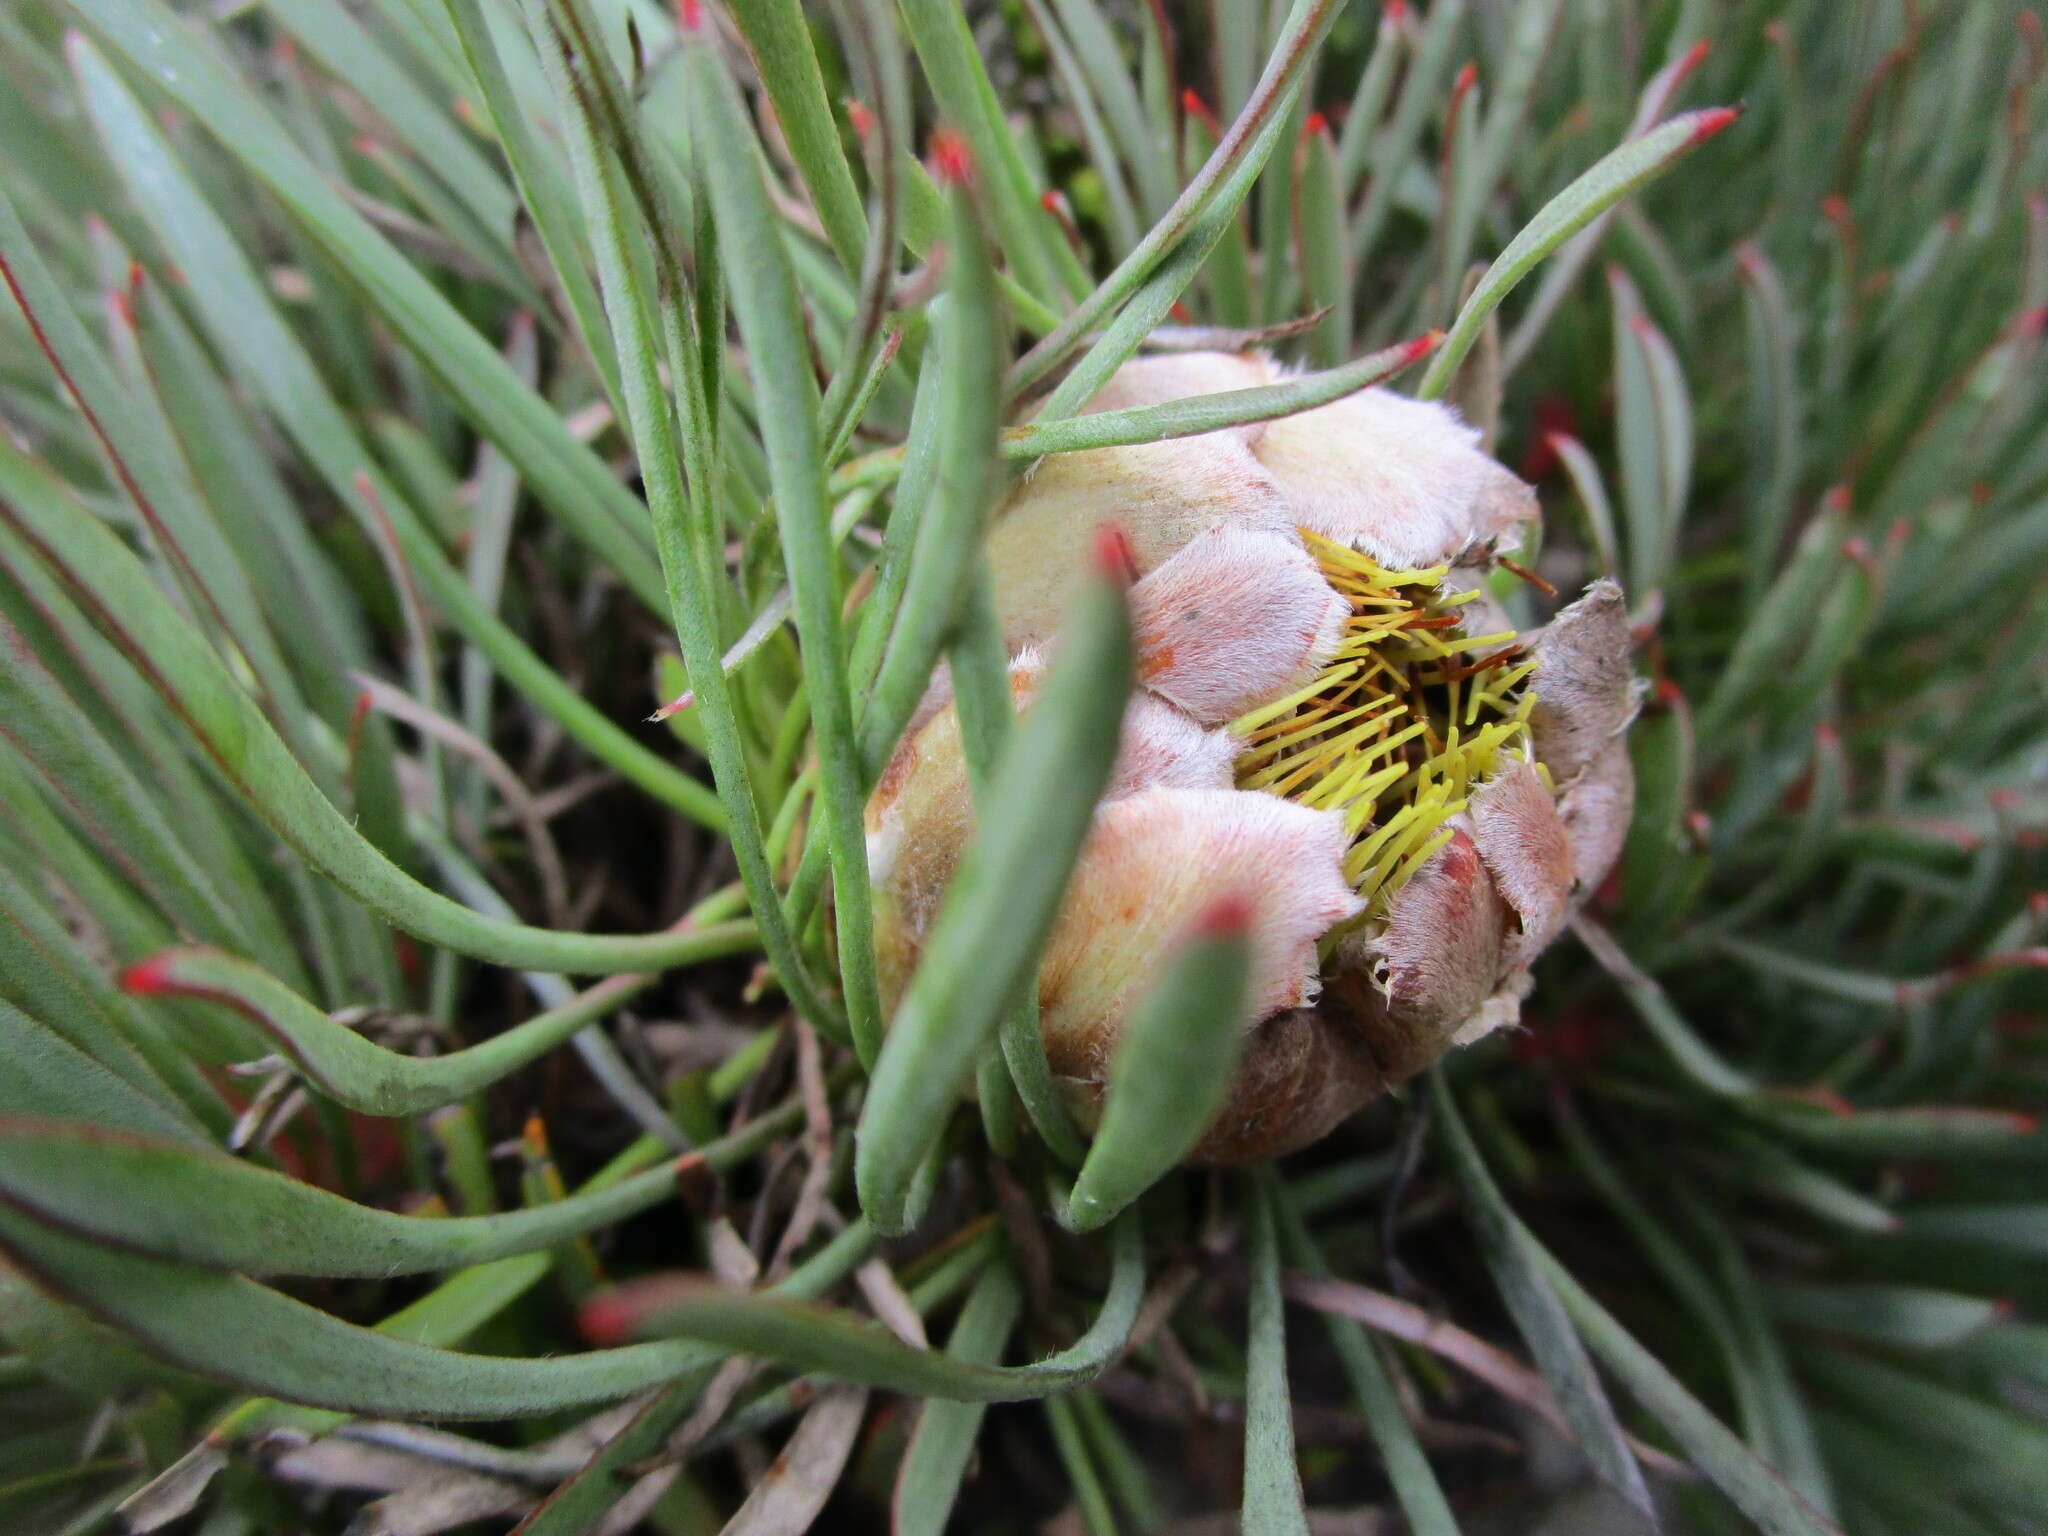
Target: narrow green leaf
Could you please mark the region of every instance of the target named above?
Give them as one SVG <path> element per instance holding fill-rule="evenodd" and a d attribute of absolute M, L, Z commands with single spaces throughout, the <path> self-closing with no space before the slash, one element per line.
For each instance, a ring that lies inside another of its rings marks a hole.
<path fill-rule="evenodd" d="M 1110 1066 L 1110 1084 L 1099 1128 L 1070 1195 L 1067 1220 L 1076 1231 L 1091 1231 L 1106 1223 L 1186 1158 L 1223 1108 L 1244 1043 L 1244 1009 L 1250 954 L 1246 925 L 1257 920 L 1242 897 L 1224 893 L 1127 1020 Z"/>
<path fill-rule="evenodd" d="M 1248 1221 L 1250 1232 L 1250 1271 L 1247 1330 L 1244 1485 L 1242 1499 L 1242 1528 L 1246 1536 L 1307 1536 L 1309 1526 L 1295 1453 L 1284 1312 L 1274 1205 L 1276 1179 L 1270 1169 L 1260 1171 L 1251 1182 Z"/>
<path fill-rule="evenodd" d="M 1744 551 L 1745 594 L 1752 607 L 1762 598 L 1779 558 L 1800 475 L 1802 408 L 1795 357 L 1798 334 L 1794 312 L 1778 272 L 1760 248 L 1747 243 L 1736 251 L 1736 269 L 1741 280 L 1750 381 L 1751 420 L 1750 493 L 1746 516 Z"/>
<path fill-rule="evenodd" d="M 831 110 L 801 0 L 750 0 L 732 7 L 732 15 L 746 41 L 794 163 L 838 259 L 849 277 L 862 272 L 867 223 Z"/>
<path fill-rule="evenodd" d="M 1520 1238 L 1543 1269 L 1558 1298 L 1590 1346 L 1643 1408 L 1665 1428 L 1688 1458 L 1767 1536 L 1841 1536 L 1840 1529 L 1817 1512 L 1694 1398 L 1669 1370 L 1625 1331 L 1576 1279 L 1517 1222 Z"/>
<path fill-rule="evenodd" d="M 946 301 L 936 322 L 939 389 L 928 399 L 936 410 L 929 486 L 918 485 L 916 536 L 888 644 L 868 695 L 861 722 L 861 756 L 870 781 L 879 773 L 924 694 L 942 650 L 954 631 L 980 552 L 995 485 L 995 447 L 1000 417 L 1000 359 L 1005 350 L 989 255 L 967 185 L 951 189 Z"/>
<path fill-rule="evenodd" d="M 1126 168 L 1098 102 L 1090 65 L 1098 62 L 1078 53 L 1044 0 L 1024 0 L 1039 31 L 1066 98 L 1070 104 L 1093 171 L 1099 177 L 1106 206 L 1106 215 L 1115 248 L 1128 250 L 1139 241 L 1141 221 L 1126 174 Z M 1109 73 L 1127 93 L 1130 84 L 1116 67 L 1116 51 L 1113 42 L 1107 50 Z"/>
<path fill-rule="evenodd" d="M 1348 206 L 1354 199 L 1360 180 L 1366 171 L 1368 156 L 1376 143 L 1404 45 L 1403 16 L 1398 9 L 1382 6 L 1369 59 L 1342 119 L 1338 142 L 1338 162 L 1342 200 Z"/>
<path fill-rule="evenodd" d="M 1149 131 L 1134 72 L 1126 64 L 1117 36 L 1095 0 L 1053 0 L 1080 66 L 1101 106 L 1122 159 L 1129 166 L 1148 220 L 1160 219 L 1174 198 L 1172 161 Z M 1105 175 L 1114 167 L 1105 159 Z"/>
<path fill-rule="evenodd" d="M 1564 433 L 1552 433 L 1548 440 L 1570 480 L 1586 519 L 1588 532 L 1602 574 L 1619 580 L 1620 572 L 1615 519 L 1604 479 L 1594 458 L 1576 438 Z"/>
<path fill-rule="evenodd" d="M 1646 595 L 1663 587 L 1677 551 L 1679 525 L 1689 488 L 1693 443 L 1689 395 L 1676 354 L 1642 309 L 1633 285 L 1617 269 L 1609 273 L 1614 296 L 1617 417 L 1629 538 L 1630 590 Z"/>
<path fill-rule="evenodd" d="M 218 951 L 182 948 L 164 951 L 127 971 L 123 983 L 132 994 L 202 997 L 238 1010 L 272 1038 L 298 1069 L 330 1096 L 365 1113 L 390 1116 L 414 1114 L 468 1097 L 569 1039 L 652 983 L 654 975 L 616 977 L 478 1044 L 435 1057 L 416 1057 L 385 1049 L 329 1018 L 259 967 Z M 692 958 L 705 960 L 754 948 L 753 924 L 743 921 L 690 929 Z"/>
<path fill-rule="evenodd" d="M 1041 418 L 1003 431 L 1000 446 L 1005 457 L 1012 459 L 1174 439 L 1287 416 L 1315 408 L 1390 379 L 1429 354 L 1441 340 L 1442 332 L 1431 332 L 1323 371 L 1303 374 L 1272 384 L 1191 397 L 1159 404 L 1050 419 Z"/>
<path fill-rule="evenodd" d="M 1507 37 L 1497 80 L 1489 85 L 1490 104 L 1480 136 L 1472 146 L 1469 171 L 1462 179 L 1466 194 L 1457 207 L 1450 246 L 1455 253 L 1446 270 L 1463 271 L 1473 232 L 1487 200 L 1491 198 L 1512 156 L 1517 136 L 1525 130 L 1529 104 L 1542 65 L 1558 29 L 1563 0 L 1537 0 L 1516 8 L 1512 30 Z"/>
<path fill-rule="evenodd" d="M 1887 1234 L 1901 1230 L 1901 1219 L 1888 1205 L 1792 1156 L 1773 1139 L 1731 1127 L 1727 1131 L 1729 1146 L 1758 1187 L 1797 1207 L 1852 1232 Z"/>
<path fill-rule="evenodd" d="M 987 560 L 979 560 L 960 615 L 960 629 L 949 649 L 950 671 L 965 750 L 971 794 L 977 809 L 986 812 L 991 783 L 1014 726 L 1013 697 L 1001 629 L 994 606 Z M 1049 1151 L 1067 1168 L 1080 1165 L 1087 1146 L 1051 1069 L 1041 1037 L 1037 990 L 1027 985 L 1010 1003 L 999 1026 L 999 1049 L 985 1056 L 977 1069 L 978 1090 L 985 1084 L 993 1091 L 983 1102 L 985 1124 L 1020 1105 Z M 1014 1143 L 1017 1131 L 997 1118 L 990 1143 L 1000 1150 L 1005 1137 Z"/>
<path fill-rule="evenodd" d="M 831 864 L 841 978 L 853 1043 L 863 1063 L 873 1067 L 881 1030 L 863 816 L 868 782 L 856 736 L 842 631 L 818 418 L 819 404 L 795 281 L 763 176 L 756 142 L 730 77 L 708 39 L 685 30 L 685 52 L 695 90 L 692 100 L 702 174 L 713 205 L 722 264 L 754 380 L 765 398 L 776 403 L 761 419 L 782 548 L 805 665 L 806 688 L 820 763 L 820 791 Z"/>
<path fill-rule="evenodd" d="M 130 1133 L 189 1142 L 200 1134 L 197 1123 L 174 1107 L 175 1102 L 141 1090 L 7 1002 L 0 1002 L 0 1053 L 8 1068 L 0 1077 L 0 1115 L 60 1115 Z"/>
<path fill-rule="evenodd" d="M 1900 1212 L 1903 1230 L 1912 1235 L 1933 1238 L 1950 1243 L 2002 1249 L 2022 1254 L 2048 1255 L 2048 1201 L 2019 1201 L 1983 1204 L 1928 1205 Z"/>
<path fill-rule="evenodd" d="M 1628 1502 L 1654 1530 L 1658 1521 L 1639 1467 L 1569 1317 L 1541 1268 L 1540 1259 L 1502 1198 L 1467 1131 L 1440 1070 L 1432 1074 L 1431 1108 L 1437 1114 L 1480 1249 L 1514 1320 L 1598 1477 Z"/>
<path fill-rule="evenodd" d="M 0 1111 L 0 1145 L 8 1150 L 0 1176 L 0 1198 L 45 1222 L 88 1238 L 169 1262 L 250 1273 L 372 1278 L 449 1269 L 547 1248 L 636 1214 L 674 1196 L 680 1169 L 669 1161 L 591 1191 L 503 1214 L 432 1218 L 410 1217 L 365 1206 L 210 1148 L 162 1139 L 164 1120 L 150 1116 L 148 1133 L 115 1127 L 145 1118 L 115 1100 L 112 1114 L 85 1109 L 103 1123 L 41 1118 L 48 1109 L 79 1114 L 76 1091 L 54 1098 L 33 1116 Z M 682 1162 L 716 1172 L 735 1166 L 802 1122 L 802 1105 L 786 1104 L 688 1155 Z M 83 1082 L 88 1074 L 66 1067 L 59 1084 Z M 39 1055 L 46 1067 L 58 1065 L 47 1047 Z"/>
<path fill-rule="evenodd" d="M 1219 324 L 1246 328 L 1253 324 L 1255 307 L 1249 234 L 1241 217 L 1230 219 L 1199 277 L 1209 312 Z M 1183 99 L 1183 180 L 1192 180 L 1215 152 L 1223 129 L 1197 94 L 1190 92 Z"/>
<path fill-rule="evenodd" d="M 1733 728 L 1739 712 L 1747 711 L 1774 672 L 1787 664 L 1808 632 L 1812 616 L 1839 564 L 1839 548 L 1847 532 L 1847 503 L 1845 494 L 1830 493 L 1802 532 L 1796 546 L 1741 630 L 1732 653 L 1718 671 L 1713 688 L 1699 712 L 1699 728 L 1703 742 L 1732 744 L 1740 738 Z"/>
<path fill-rule="evenodd" d="M 1976 1160 L 2003 1162 L 2024 1166 L 2048 1163 L 2048 1136 L 2031 1115 L 1968 1105 L 1926 1105 L 1857 1109 L 1844 1114 L 1837 1108 L 1790 1097 L 1759 1093 L 1742 1102 L 1742 1108 L 1760 1121 L 1816 1149 L 1849 1158 L 1888 1161 L 1910 1158 L 1967 1163 Z"/>
<path fill-rule="evenodd" d="M 675 1337 L 716 1341 L 720 1348 L 875 1387 L 955 1402 L 1006 1402 L 1048 1397 L 1094 1379 L 1121 1352 L 1144 1296 L 1143 1237 L 1134 1213 L 1115 1226 L 1113 1270 L 1102 1306 L 1087 1332 L 1070 1347 L 1027 1367 L 1001 1367 L 911 1348 L 862 1315 L 769 1295 L 736 1295 L 705 1284 L 656 1279 L 597 1298 L 586 1310 L 586 1327 L 601 1335 L 629 1332 L 638 1337 Z"/>
<path fill-rule="evenodd" d="M 893 1515 L 896 1536 L 943 1536 L 975 1448 L 985 1411 L 982 1403 L 935 1400 L 924 1402 L 896 1478 Z M 948 1355 L 967 1364 L 992 1365 L 998 1362 L 1021 1309 L 1023 1294 L 1011 1266 L 1000 1262 L 989 1266 L 970 1294 L 946 1346 Z"/>
<path fill-rule="evenodd" d="M 1341 191 L 1336 144 L 1328 128 L 1318 124 L 1303 136 L 1297 239 L 1305 306 L 1329 311 L 1309 334 L 1309 357 L 1320 367 L 1334 367 L 1350 352 L 1354 327 L 1352 307 L 1355 273 L 1348 254 L 1348 233 Z"/>
<path fill-rule="evenodd" d="M 1058 1396 L 1045 1399 L 1042 1407 L 1065 1480 L 1090 1536 L 1118 1536 L 1115 1515 L 1102 1479 L 1095 1466 L 1071 1398 Z"/>
<path fill-rule="evenodd" d="M 457 1353 L 347 1324 L 247 1279 L 117 1252 L 0 1210 L 0 1248 L 58 1293 L 86 1301 L 96 1314 L 138 1338 L 156 1354 L 182 1367 L 294 1403 L 386 1417 L 492 1419 L 522 1417 L 626 1397 L 662 1383 L 719 1352 L 688 1343 L 652 1343 L 537 1360 Z M 545 1272 L 546 1258 L 532 1260 Z"/>
<path fill-rule="evenodd" d="M 1915 1349 L 1946 1350 L 1963 1343 L 2004 1320 L 2010 1309 L 1998 1301 L 1949 1291 L 1880 1284 L 1832 1284 L 1780 1282 L 1768 1288 L 1765 1299 L 1773 1316 L 1785 1323 L 1857 1339 Z"/>
<path fill-rule="evenodd" d="M 1655 1039 L 1687 1077 L 1699 1087 L 1715 1095 L 1740 1095 L 1751 1091 L 1757 1086 L 1709 1045 L 1678 1010 L 1655 979 L 1638 967 L 1603 928 L 1583 915 L 1572 922 L 1574 934 L 1617 983 Z"/>
<path fill-rule="evenodd" d="M 1322 1311 L 1322 1322 L 1338 1361 L 1367 1420 L 1401 1509 L 1417 1536 L 1459 1536 L 1459 1526 L 1415 1434 L 1406 1408 L 1363 1325 L 1334 1311 Z M 1283 1186 L 1274 1206 L 1283 1250 L 1291 1266 L 1319 1279 L 1329 1279 L 1332 1271 L 1303 1219 L 1302 1201 Z"/>
<path fill-rule="evenodd" d="M 1712 108 L 1678 116 L 1648 134 L 1620 145 L 1545 204 L 1492 263 L 1451 327 L 1448 341 L 1427 372 L 1419 392 L 1426 400 L 1440 397 L 1478 336 L 1487 316 L 1543 260 L 1600 213 L 1656 178 L 1693 148 L 1735 120 L 1735 108 Z"/>
<path fill-rule="evenodd" d="M 1115 754 L 1133 663 L 1129 618 L 1120 576 L 1101 570 L 1080 589 L 1038 700 L 1018 729 L 988 797 L 988 809 L 947 894 L 877 1063 L 857 1134 L 856 1175 L 865 1211 L 885 1233 L 905 1222 L 910 1184 L 958 1102 L 1010 1001 L 1030 981 Z"/>
<path fill-rule="evenodd" d="M 225 649 L 238 650 L 293 731 L 306 709 L 296 681 L 280 653 L 240 562 L 193 488 L 160 416 L 138 406 L 87 332 L 21 222 L 10 197 L 0 191 L 0 274 L 46 355 L 89 424 L 116 483 L 148 527 L 151 544 L 195 618 Z"/>
<path fill-rule="evenodd" d="M 621 371 L 622 393 L 644 482 L 668 596 L 669 613 L 683 647 L 714 776 L 728 810 L 727 833 L 759 925 L 763 948 L 786 994 L 812 1023 L 827 1023 L 831 1017 L 808 978 L 780 904 L 766 853 L 749 765 L 722 660 L 717 623 L 720 601 L 700 549 L 709 534 L 699 525 L 708 514 L 687 495 L 673 409 L 659 377 L 660 348 L 635 246 L 643 233 L 630 225 L 620 167 L 600 142 L 587 78 L 571 79 L 566 38 L 557 33 L 542 40 L 549 75 L 561 100 L 571 152 L 599 262 L 600 279 Z M 702 429 L 690 435 L 690 453 L 703 452 Z M 670 292 L 665 301 L 674 315 L 684 296 Z"/>

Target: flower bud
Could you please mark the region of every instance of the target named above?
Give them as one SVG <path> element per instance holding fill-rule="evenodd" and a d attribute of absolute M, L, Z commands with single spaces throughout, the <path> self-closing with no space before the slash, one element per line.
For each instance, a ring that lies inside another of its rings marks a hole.
<path fill-rule="evenodd" d="M 1220 889 L 1244 892 L 1254 914 L 1246 1048 L 1226 1106 L 1195 1155 L 1202 1161 L 1248 1161 L 1304 1146 L 1384 1088 L 1418 1073 L 1450 1048 L 1517 1021 L 1533 962 L 1614 860 L 1629 817 L 1633 782 L 1622 737 L 1636 704 L 1621 590 L 1602 580 L 1534 637 L 1514 634 L 1480 579 L 1494 551 L 1537 514 L 1532 491 L 1478 449 L 1477 435 L 1445 407 L 1372 389 L 1294 416 L 1165 442 L 1048 456 L 1020 483 L 998 515 L 987 545 L 1018 707 L 1029 710 L 1061 605 L 1083 570 L 1092 530 L 1112 517 L 1128 537 L 1139 667 L 1115 767 L 1039 969 L 1040 1018 L 1047 1057 L 1084 1122 L 1098 1109 L 1121 1028 L 1177 944 Z M 898 748 L 868 809 L 884 996 L 900 995 L 973 824 L 958 728 L 949 701 L 927 715 Z M 1119 409 L 1274 382 L 1277 368 L 1262 356 L 1201 353 L 1144 358 L 1119 369 L 1088 409 Z"/>

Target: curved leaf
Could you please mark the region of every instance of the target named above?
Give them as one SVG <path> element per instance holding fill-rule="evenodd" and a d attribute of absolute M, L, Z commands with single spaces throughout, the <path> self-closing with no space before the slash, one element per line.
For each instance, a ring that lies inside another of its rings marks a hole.
<path fill-rule="evenodd" d="M 238 1010 L 272 1038 L 305 1075 L 332 1098 L 366 1113 L 390 1116 L 416 1113 L 466 1098 L 555 1047 L 622 1003 L 645 982 L 640 978 L 616 977 L 481 1043 L 437 1057 L 413 1057 L 385 1049 L 337 1023 L 259 967 L 219 951 L 188 946 L 165 951 L 125 972 L 124 985 L 132 994 L 202 997 Z M 751 949 L 751 923 L 714 924 L 690 934 L 701 942 L 693 958 L 709 958 Z"/>
<path fill-rule="evenodd" d="M 1428 400 L 1442 395 L 1494 309 L 1546 257 L 1605 210 L 1653 180 L 1700 143 L 1727 127 L 1739 114 L 1736 108 L 1711 108 L 1680 115 L 1647 134 L 1618 146 L 1544 205 L 1491 264 L 1453 322 L 1447 342 L 1424 377 L 1418 394 Z"/>
<path fill-rule="evenodd" d="M 637 1214 L 674 1195 L 678 1180 L 697 1169 L 721 1170 L 736 1165 L 802 1122 L 802 1106 L 792 1103 L 753 1120 L 740 1132 L 606 1186 L 517 1211 L 466 1217 L 414 1217 L 369 1207 L 207 1147 L 99 1124 L 22 1115 L 10 1105 L 0 1117 L 0 1200 L 83 1237 L 174 1263 L 250 1273 L 372 1278 L 449 1269 L 545 1248 Z"/>
<path fill-rule="evenodd" d="M 544 1359 L 513 1359 L 439 1349 L 348 1324 L 248 1279 L 118 1252 L 7 1211 L 0 1211 L 0 1247 L 43 1283 L 140 1340 L 161 1357 L 193 1371 L 291 1402 L 383 1417 L 498 1419 L 530 1416 L 633 1395 L 728 1352 L 695 1343 L 661 1342 Z"/>
<path fill-rule="evenodd" d="M 1004 1402 L 1046 1397 L 1094 1379 L 1118 1356 L 1128 1338 L 1144 1294 L 1143 1233 L 1133 1212 L 1114 1228 L 1115 1254 L 1110 1284 L 1094 1324 L 1071 1347 L 1031 1366 L 1005 1368 L 910 1348 L 879 1325 L 853 1313 L 765 1295 L 740 1295 L 693 1283 L 657 1279 L 598 1298 L 585 1309 L 585 1331 L 604 1338 L 622 1334 L 714 1340 L 729 1350 L 880 1388 L 958 1402 Z"/>

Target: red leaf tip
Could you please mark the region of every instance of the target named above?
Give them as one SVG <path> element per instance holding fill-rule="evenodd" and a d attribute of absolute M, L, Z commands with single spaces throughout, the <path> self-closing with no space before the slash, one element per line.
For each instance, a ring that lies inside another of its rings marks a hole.
<path fill-rule="evenodd" d="M 1322 111 L 1312 111 L 1305 120 L 1302 129 L 1304 141 L 1330 132 L 1327 116 Z"/>
<path fill-rule="evenodd" d="M 1116 522 L 1104 522 L 1095 529 L 1091 555 L 1093 564 L 1098 574 L 1126 588 L 1140 577 L 1134 551 L 1126 531 Z"/>
<path fill-rule="evenodd" d="M 972 155 L 964 139 L 956 133 L 946 128 L 934 132 L 930 145 L 933 176 L 942 186 L 965 185 L 972 180 L 974 168 Z"/>
<path fill-rule="evenodd" d="M 146 997 L 166 995 L 175 991 L 171 974 L 176 955 L 166 951 L 130 965 L 119 974 L 118 983 L 122 990 L 132 996 Z"/>
<path fill-rule="evenodd" d="M 1476 84 L 1478 76 L 1476 61 L 1467 61 L 1454 79 L 1452 90 L 1454 98 L 1461 96 L 1472 88 Z"/>
<path fill-rule="evenodd" d="M 1398 22 L 1405 18 L 1408 8 L 1407 0 L 1386 0 L 1383 13 L 1385 19 L 1394 22 Z"/>
<path fill-rule="evenodd" d="M 1248 933 L 1253 919 L 1253 905 L 1242 891 L 1229 890 L 1216 898 L 1195 920 L 1195 933 L 1201 938 L 1239 938 Z"/>
<path fill-rule="evenodd" d="M 687 689 L 673 699 L 659 707 L 649 718 L 650 723 L 662 721 L 693 706 L 695 701 L 694 690 Z"/>
<path fill-rule="evenodd" d="M 864 141 L 868 139 L 874 127 L 875 121 L 873 114 L 860 100 L 849 98 L 846 104 L 849 120 L 857 137 Z"/>
<path fill-rule="evenodd" d="M 1703 110 L 1696 114 L 1690 141 L 1696 144 L 1719 133 L 1741 116 L 1740 107 L 1717 107 Z"/>
<path fill-rule="evenodd" d="M 585 1339 L 594 1347 L 607 1348 L 619 1345 L 631 1336 L 637 1309 L 615 1292 L 602 1294 L 586 1301 L 578 1311 L 578 1328 Z"/>
<path fill-rule="evenodd" d="M 1445 339 L 1445 332 L 1434 328 L 1406 343 L 1402 354 L 1401 367 L 1409 366 L 1433 352 Z"/>
<path fill-rule="evenodd" d="M 684 32 L 695 33 L 703 28 L 704 20 L 701 0 L 677 0 L 676 9 L 678 25 Z"/>

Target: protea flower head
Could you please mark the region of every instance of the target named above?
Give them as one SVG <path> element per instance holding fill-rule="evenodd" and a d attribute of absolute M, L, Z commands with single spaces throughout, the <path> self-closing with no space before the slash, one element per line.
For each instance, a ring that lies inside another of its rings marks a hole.
<path fill-rule="evenodd" d="M 1000 509 L 987 545 L 1017 703 L 1028 711 L 1068 588 L 1081 577 L 1093 530 L 1112 520 L 1128 537 L 1140 664 L 1117 763 L 1039 970 L 1044 1048 L 1084 1120 L 1099 1105 L 1122 1023 L 1197 916 L 1221 891 L 1241 892 L 1255 913 L 1247 1046 L 1226 1108 L 1196 1153 L 1206 1161 L 1252 1160 L 1306 1145 L 1371 1097 L 1423 1069 L 1447 1051 L 1517 1020 L 1533 962 L 1615 858 L 1629 816 L 1633 782 L 1622 736 L 1636 705 L 1622 592 L 1603 579 L 1533 636 L 1517 636 L 1486 592 L 1484 571 L 1538 511 L 1532 490 L 1479 450 L 1476 433 L 1443 407 L 1372 389 L 1298 415 L 1185 439 L 1048 456 Z M 973 822 L 956 722 L 941 704 L 904 739 L 867 811 L 885 992 L 900 993 Z M 1274 382 L 1280 372 L 1263 356 L 1203 353 L 1141 358 L 1118 371 L 1088 409 L 1115 409 Z"/>

